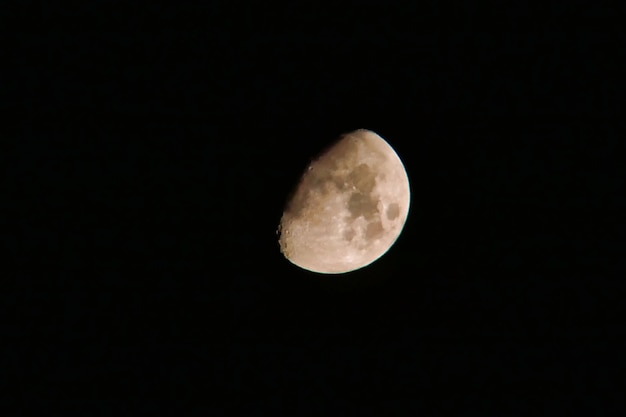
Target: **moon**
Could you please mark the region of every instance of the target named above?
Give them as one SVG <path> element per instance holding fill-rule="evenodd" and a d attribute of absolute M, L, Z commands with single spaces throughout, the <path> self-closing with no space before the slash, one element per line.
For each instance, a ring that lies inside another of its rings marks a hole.
<path fill-rule="evenodd" d="M 343 135 L 308 166 L 286 204 L 278 229 L 280 250 L 287 260 L 299 267 L 309 271 L 325 274 L 337 274 L 349 272 L 368 266 L 387 252 L 399 237 L 407 218 L 410 204 L 410 185 L 404 165 L 392 147 L 379 135 L 369 130 L 360 129 Z"/>

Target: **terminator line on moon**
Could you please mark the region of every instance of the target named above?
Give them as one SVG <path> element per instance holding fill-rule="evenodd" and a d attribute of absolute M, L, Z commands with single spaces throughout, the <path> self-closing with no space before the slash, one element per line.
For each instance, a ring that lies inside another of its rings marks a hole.
<path fill-rule="evenodd" d="M 398 155 L 386 141 L 372 131 L 361 129 L 344 135 L 309 165 L 305 171 L 286 206 L 278 228 L 280 249 L 284 256 L 292 263 L 304 269 L 318 273 L 335 274 L 350 272 L 367 266 L 385 254 L 399 237 L 407 218 L 410 201 L 410 189 L 407 173 Z"/>

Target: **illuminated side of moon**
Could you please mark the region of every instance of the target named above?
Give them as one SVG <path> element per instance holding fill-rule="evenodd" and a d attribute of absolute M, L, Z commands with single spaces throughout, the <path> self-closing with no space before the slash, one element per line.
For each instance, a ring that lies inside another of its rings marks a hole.
<path fill-rule="evenodd" d="M 279 244 L 282 253 L 290 262 L 304 269 L 315 272 L 329 274 L 345 273 L 365 267 L 378 259 L 390 249 L 400 235 L 408 215 L 410 200 L 410 190 L 408 177 L 405 168 L 397 154 L 387 142 L 374 132 L 362 129 L 344 135 L 316 159 L 306 169 L 285 208 L 279 227 Z"/>

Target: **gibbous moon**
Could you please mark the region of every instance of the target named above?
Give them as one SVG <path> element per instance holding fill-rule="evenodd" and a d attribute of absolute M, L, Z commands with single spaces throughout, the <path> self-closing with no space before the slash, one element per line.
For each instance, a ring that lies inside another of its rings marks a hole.
<path fill-rule="evenodd" d="M 374 132 L 362 129 L 344 135 L 310 164 L 305 171 L 286 206 L 278 229 L 281 253 L 292 263 L 304 269 L 318 273 L 333 274 L 350 272 L 366 266 L 377 260 L 390 249 L 402 231 L 408 215 L 410 200 L 410 189 L 407 173 L 397 154 L 387 142 Z"/>

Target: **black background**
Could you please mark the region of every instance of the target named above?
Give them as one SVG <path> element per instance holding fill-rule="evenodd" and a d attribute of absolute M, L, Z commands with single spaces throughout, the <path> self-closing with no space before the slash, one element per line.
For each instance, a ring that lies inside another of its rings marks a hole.
<path fill-rule="evenodd" d="M 28 23 L 5 33 L 16 54 L 5 48 L 6 74 L 3 81 L 2 198 L 2 249 L 9 260 L 3 267 L 1 390 L 3 416 L 82 414 L 92 416 L 164 414 L 190 416 L 568 415 L 583 409 L 607 416 L 622 409 L 624 322 L 624 133 L 624 30 L 610 18 L 624 11 L 586 2 L 540 6 L 466 5 L 447 10 L 437 2 L 351 2 L 327 4 L 300 1 L 284 4 L 253 2 L 200 2 L 166 6 L 96 1 L 62 8 L 24 4 L 22 10 L 3 11 L 12 22 L 25 17 Z M 411 212 L 403 233 L 389 252 L 371 266 L 346 275 L 324 276 L 303 271 L 281 257 L 275 234 L 285 200 L 311 158 L 342 134 L 358 128 L 372 129 L 390 142 L 406 165 L 412 188 Z"/>

